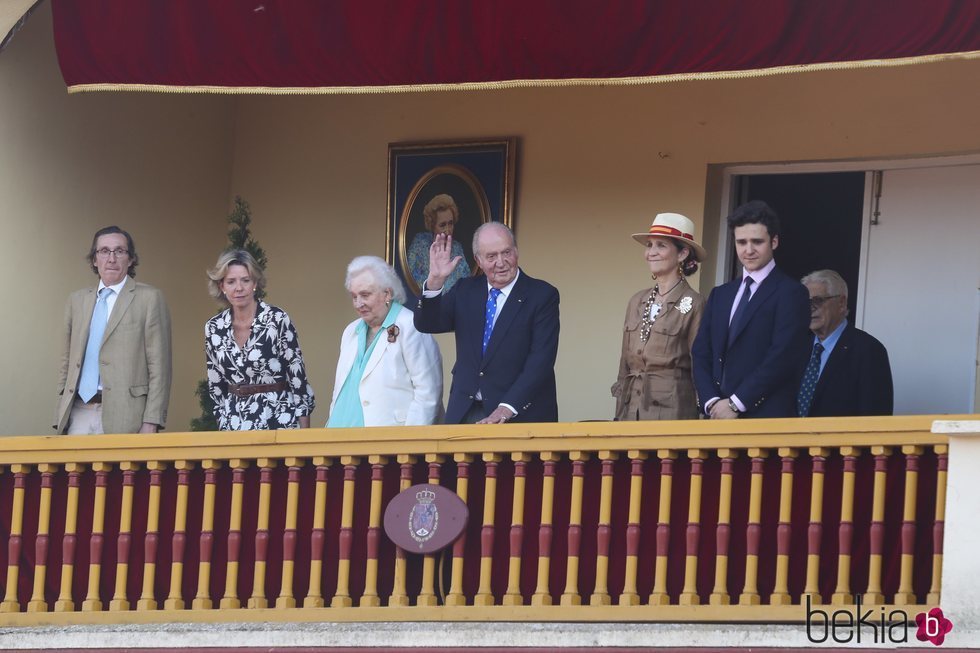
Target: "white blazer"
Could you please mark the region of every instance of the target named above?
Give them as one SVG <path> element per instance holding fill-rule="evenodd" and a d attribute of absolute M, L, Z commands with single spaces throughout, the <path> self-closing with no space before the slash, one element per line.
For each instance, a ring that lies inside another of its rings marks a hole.
<path fill-rule="evenodd" d="M 394 342 L 389 342 L 387 333 L 382 332 L 365 368 L 359 387 L 365 426 L 431 425 L 443 418 L 442 398 L 443 394 L 442 360 L 438 345 L 431 335 L 418 332 L 414 327 L 413 312 L 403 306 L 394 323 L 400 330 Z M 358 341 L 354 328 L 363 320 L 359 318 L 349 324 L 343 332 L 330 411 L 332 415 L 337 398 L 356 358 Z"/>

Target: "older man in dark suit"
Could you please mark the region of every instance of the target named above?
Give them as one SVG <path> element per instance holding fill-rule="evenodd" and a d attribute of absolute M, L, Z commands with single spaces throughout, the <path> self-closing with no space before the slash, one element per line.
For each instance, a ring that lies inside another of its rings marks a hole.
<path fill-rule="evenodd" d="M 800 383 L 797 398 L 797 412 L 799 416 L 837 416 L 890 415 L 893 411 L 893 390 L 892 377 L 886 348 L 874 337 L 850 324 L 846 318 L 848 313 L 848 290 L 846 282 L 837 272 L 830 270 L 819 270 L 804 277 L 802 282 L 809 292 L 811 313 L 810 328 L 813 336 L 811 356 Z"/>
<path fill-rule="evenodd" d="M 464 278 L 444 293 L 444 284 L 462 258 L 451 256 L 452 237 L 439 233 L 431 246 L 429 271 L 414 319 L 416 328 L 425 333 L 456 332 L 456 360 L 445 421 L 449 423 L 557 422 L 557 405 L 554 369 L 559 338 L 559 293 L 552 285 L 525 274 L 518 266 L 518 249 L 512 232 L 504 224 L 492 222 L 481 225 L 473 236 L 474 255 L 485 276 Z"/>
<path fill-rule="evenodd" d="M 805 361 L 808 338 L 807 326 L 809 313 L 805 287 L 776 268 L 773 254 L 779 243 L 779 220 L 774 211 L 764 202 L 752 201 L 736 209 L 727 219 L 732 231 L 737 255 L 744 268 L 740 277 L 711 291 L 692 350 L 694 379 L 701 409 L 711 419 L 727 419 L 739 417 L 786 417 L 795 415 L 796 382 Z"/>

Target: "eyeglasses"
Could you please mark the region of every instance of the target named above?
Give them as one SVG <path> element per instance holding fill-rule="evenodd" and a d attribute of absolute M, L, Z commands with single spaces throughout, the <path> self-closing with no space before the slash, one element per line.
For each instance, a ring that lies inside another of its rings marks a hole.
<path fill-rule="evenodd" d="M 129 255 L 129 250 L 122 248 L 111 249 L 103 247 L 97 250 L 96 251 L 97 256 L 102 259 L 107 259 L 113 254 L 116 258 L 121 258 Z"/>
<path fill-rule="evenodd" d="M 821 308 L 828 300 L 835 298 L 840 297 L 840 295 L 829 295 L 827 296 L 817 296 L 809 298 L 809 303 L 811 310 L 817 310 Z"/>

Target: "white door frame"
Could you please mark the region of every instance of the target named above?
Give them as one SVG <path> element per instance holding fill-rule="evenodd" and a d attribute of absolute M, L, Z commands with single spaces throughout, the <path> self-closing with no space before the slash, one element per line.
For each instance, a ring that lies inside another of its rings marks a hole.
<path fill-rule="evenodd" d="M 980 164 L 980 153 L 958 155 L 894 159 L 834 160 L 811 162 L 797 162 L 746 164 L 733 164 L 724 166 L 722 172 L 721 202 L 721 214 L 716 216 L 718 223 L 718 250 L 716 254 L 716 271 L 714 285 L 720 285 L 726 281 L 725 276 L 733 255 L 732 246 L 725 219 L 734 206 L 734 177 L 743 175 L 821 173 L 862 171 L 866 173 L 862 221 L 858 286 L 855 290 L 856 296 L 856 314 L 853 321 L 858 328 L 863 327 L 866 292 L 870 220 L 873 199 L 872 177 L 874 172 L 899 169 L 947 167 Z"/>

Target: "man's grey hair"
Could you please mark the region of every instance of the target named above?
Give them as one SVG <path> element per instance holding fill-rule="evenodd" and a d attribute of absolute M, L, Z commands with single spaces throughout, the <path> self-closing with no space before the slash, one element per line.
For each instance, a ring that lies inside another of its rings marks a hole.
<path fill-rule="evenodd" d="M 406 295 L 403 284 L 392 267 L 382 259 L 376 256 L 365 255 L 356 257 L 348 264 L 345 281 L 345 287 L 349 292 L 353 278 L 365 272 L 370 273 L 374 284 L 380 291 L 391 290 L 393 300 L 402 304 L 406 303 Z"/>
<path fill-rule="evenodd" d="M 508 226 L 501 222 L 492 221 L 481 224 L 475 231 L 473 237 L 473 243 L 472 247 L 474 256 L 479 256 L 478 241 L 481 233 L 492 228 L 498 228 L 503 230 L 508 234 L 515 249 L 517 248 L 516 238 L 513 232 Z"/>
<path fill-rule="evenodd" d="M 848 288 L 846 283 L 840 274 L 835 271 L 827 269 L 812 272 L 804 277 L 801 281 L 804 285 L 809 284 L 823 284 L 827 292 L 832 295 L 838 295 L 848 298 Z"/>

